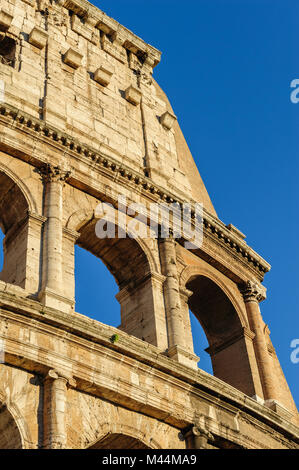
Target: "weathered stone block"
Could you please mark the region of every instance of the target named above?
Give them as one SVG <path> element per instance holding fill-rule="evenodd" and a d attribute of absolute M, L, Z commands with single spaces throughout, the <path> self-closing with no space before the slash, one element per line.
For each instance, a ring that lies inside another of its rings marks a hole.
<path fill-rule="evenodd" d="M 94 76 L 94 80 L 104 86 L 107 86 L 110 82 L 113 72 L 104 66 L 101 66 L 95 71 Z"/>
<path fill-rule="evenodd" d="M 63 58 L 63 62 L 68 65 L 75 69 L 79 68 L 81 64 L 83 56 L 80 52 L 72 48 L 69 48 L 67 52 L 64 54 Z"/>
<path fill-rule="evenodd" d="M 33 7 L 35 6 L 35 0 L 23 0 L 24 2 Z"/>
<path fill-rule="evenodd" d="M 3 31 L 7 31 L 9 28 L 13 19 L 13 16 L 6 11 L 2 9 L 0 12 L 0 30 Z"/>
<path fill-rule="evenodd" d="M 110 35 L 114 34 L 117 30 L 117 27 L 114 21 L 108 17 L 103 20 L 99 21 L 96 26 L 97 28 L 106 34 Z"/>
<path fill-rule="evenodd" d="M 163 126 L 167 129 L 169 130 L 173 127 L 174 123 L 177 119 L 176 116 L 171 113 L 167 111 L 160 117 L 160 121 Z"/>
<path fill-rule="evenodd" d="M 141 92 L 136 88 L 131 85 L 125 91 L 125 99 L 131 103 L 132 104 L 136 106 L 139 104 L 140 104 L 141 98 Z"/>
<path fill-rule="evenodd" d="M 48 33 L 40 28 L 35 26 L 29 35 L 29 43 L 40 49 L 43 49 L 46 45 L 48 38 Z"/>

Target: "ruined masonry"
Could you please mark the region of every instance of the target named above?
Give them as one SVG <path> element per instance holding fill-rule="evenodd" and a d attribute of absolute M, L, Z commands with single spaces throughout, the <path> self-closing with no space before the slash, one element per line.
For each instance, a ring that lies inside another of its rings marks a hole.
<path fill-rule="evenodd" d="M 265 289 L 261 283 L 270 266 L 246 244 L 244 235 L 235 227 L 219 220 L 199 174 L 169 102 L 152 75 L 160 60 L 161 53 L 85 0 L 0 0 L 0 222 L 4 237 L 4 265 L 0 279 L 0 335 L 5 353 L 4 363 L 0 364 L 0 448 L 103 448 L 107 449 L 124 448 L 180 449 L 191 448 L 299 448 L 298 413 L 260 312 L 260 302 L 265 299 Z M 96 238 L 96 208 L 99 202 L 108 202 L 115 207 L 119 194 L 126 196 L 128 203 L 177 202 L 204 203 L 204 240 L 200 249 L 186 250 L 183 239 L 170 236 L 166 239 Z M 88 318 L 88 312 L 76 313 L 74 293 L 74 247 L 76 243 L 101 259 L 113 275 L 119 287 L 118 299 L 121 311 L 121 326 L 117 329 Z M 200 322 L 208 339 L 214 377 L 198 368 L 198 357 L 194 354 L 189 315 L 189 308 Z M 111 340 L 118 333 L 118 341 Z"/>

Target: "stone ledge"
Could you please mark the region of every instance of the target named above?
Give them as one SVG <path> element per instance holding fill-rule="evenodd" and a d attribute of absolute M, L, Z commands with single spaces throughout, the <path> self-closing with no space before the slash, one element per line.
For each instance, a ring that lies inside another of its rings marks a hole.
<path fill-rule="evenodd" d="M 67 314 L 57 310 L 43 306 L 38 302 L 24 297 L 25 291 L 21 289 L 22 297 L 17 296 L 8 290 L 0 293 L 0 303 L 1 307 L 18 314 L 60 329 L 78 337 L 82 337 L 86 341 L 90 341 L 101 344 L 122 354 L 129 358 L 133 358 L 166 374 L 173 380 L 183 380 L 187 387 L 193 386 L 212 396 L 216 396 L 228 404 L 240 408 L 258 419 L 294 436 L 299 440 L 299 428 L 285 419 L 269 408 L 258 403 L 254 399 L 247 396 L 233 387 L 203 371 L 199 370 L 195 371 L 165 356 L 159 349 L 152 345 L 112 327 L 108 326 L 77 313 Z M 117 333 L 121 339 L 115 344 L 110 341 L 111 335 Z"/>
<path fill-rule="evenodd" d="M 29 43 L 36 47 L 40 49 L 42 49 L 46 46 L 48 38 L 48 33 L 40 28 L 35 26 L 32 30 L 29 35 Z"/>
<path fill-rule="evenodd" d="M 167 111 L 160 117 L 160 121 L 163 127 L 164 127 L 168 130 L 171 130 L 174 124 L 177 119 L 177 117 L 173 114 Z"/>
<path fill-rule="evenodd" d="M 93 77 L 95 81 L 102 85 L 103 86 L 108 86 L 110 82 L 113 75 L 113 72 L 107 68 L 103 66 L 100 66 L 94 73 Z"/>
<path fill-rule="evenodd" d="M 81 64 L 83 56 L 80 52 L 72 48 L 69 48 L 65 54 L 63 56 L 63 62 L 71 67 L 76 70 L 77 69 L 81 66 Z"/>
<path fill-rule="evenodd" d="M 0 31 L 6 31 L 9 29 L 13 19 L 13 16 L 3 9 L 1 9 L 0 14 Z"/>
<path fill-rule="evenodd" d="M 141 95 L 142 97 L 140 90 L 136 88 L 131 85 L 125 91 L 125 99 L 129 102 L 135 106 L 139 105 L 141 100 Z"/>

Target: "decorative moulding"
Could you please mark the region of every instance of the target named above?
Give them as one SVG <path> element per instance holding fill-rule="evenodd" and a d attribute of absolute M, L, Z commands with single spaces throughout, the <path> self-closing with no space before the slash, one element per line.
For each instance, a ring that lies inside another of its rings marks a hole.
<path fill-rule="evenodd" d="M 243 240 L 246 238 L 246 235 L 244 234 L 238 229 L 233 225 L 231 224 L 227 225 L 226 227 L 237 236 Z"/>
<path fill-rule="evenodd" d="M 160 121 L 163 126 L 167 129 L 169 130 L 173 127 L 174 123 L 177 119 L 176 116 L 171 113 L 167 111 L 160 117 Z"/>
<path fill-rule="evenodd" d="M 141 92 L 136 88 L 131 85 L 125 91 L 125 99 L 132 104 L 136 106 L 139 104 L 140 104 L 141 98 Z"/>
<path fill-rule="evenodd" d="M 46 45 L 48 37 L 48 33 L 40 28 L 39 28 L 35 26 L 29 35 L 29 43 L 36 47 L 40 49 L 43 49 Z"/>
<path fill-rule="evenodd" d="M 63 58 L 63 62 L 68 65 L 75 69 L 78 69 L 80 66 L 82 61 L 83 55 L 76 50 L 72 48 L 69 48 L 67 52 L 64 54 Z"/>
<path fill-rule="evenodd" d="M 13 16 L 6 11 L 2 9 L 0 12 L 0 30 L 3 31 L 7 31 L 11 25 L 12 19 L 13 21 Z"/>
<path fill-rule="evenodd" d="M 110 82 L 113 73 L 110 69 L 109 71 L 105 66 L 101 66 L 95 71 L 94 76 L 94 80 L 104 86 L 107 86 Z"/>
<path fill-rule="evenodd" d="M 106 34 L 111 35 L 115 34 L 117 30 L 117 24 L 109 18 L 107 17 L 103 20 L 99 21 L 96 25 L 96 28 L 100 30 Z"/>

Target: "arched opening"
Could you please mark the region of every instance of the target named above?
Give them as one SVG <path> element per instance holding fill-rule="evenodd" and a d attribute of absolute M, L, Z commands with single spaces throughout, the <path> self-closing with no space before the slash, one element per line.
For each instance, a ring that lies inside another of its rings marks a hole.
<path fill-rule="evenodd" d="M 7 175 L 2 171 L 0 171 L 0 228 L 4 237 L 2 235 L 3 249 L 3 268 L 0 275 L 0 280 L 23 287 L 25 286 L 26 274 L 27 242 L 27 234 L 28 228 L 25 222 L 28 214 L 29 206 L 27 201 L 23 193 L 17 184 Z"/>
<path fill-rule="evenodd" d="M 115 297 L 119 289 L 114 278 L 103 262 L 98 258 L 85 249 L 81 248 L 78 244 L 75 247 L 75 289 L 76 311 L 85 314 L 94 319 L 111 326 L 118 327 L 121 323 L 120 306 Z"/>
<path fill-rule="evenodd" d="M 199 364 L 198 362 L 198 367 L 208 373 L 213 375 L 213 370 L 210 356 L 206 350 L 209 345 L 206 335 L 200 323 L 196 317 L 190 309 L 189 311 L 190 319 L 192 336 L 194 348 L 194 352 L 200 359 Z"/>
<path fill-rule="evenodd" d="M 135 450 L 140 449 L 150 449 L 150 447 L 146 446 L 143 442 L 137 439 L 127 435 L 123 434 L 112 433 L 105 436 L 100 440 L 91 446 L 90 449 L 107 449 L 111 450 L 124 449 L 131 449 Z"/>
<path fill-rule="evenodd" d="M 6 405 L 0 403 L 0 449 L 22 449 L 22 441 L 20 433 L 16 423 L 12 415 L 8 410 Z"/>
<path fill-rule="evenodd" d="M 141 241 L 128 236 L 118 237 L 118 230 L 115 231 L 116 238 L 98 238 L 96 234 L 96 227 L 97 219 L 93 217 L 83 224 L 79 222 L 76 229 L 79 234 L 75 251 L 76 258 L 75 263 L 77 274 L 75 281 L 76 301 L 76 312 L 80 307 L 80 313 L 92 316 L 101 322 L 115 326 L 129 334 L 160 347 L 164 347 L 166 333 L 163 337 L 162 328 L 156 325 L 158 321 L 165 322 L 165 318 L 156 318 L 157 309 L 156 304 L 161 303 L 156 281 L 152 279 L 152 272 L 150 262 Z M 100 263 L 103 263 L 110 273 L 108 277 Z M 117 308 L 114 300 L 115 294 L 120 307 Z M 96 257 L 98 260 L 92 260 L 86 252 Z M 84 281 L 80 283 L 83 275 Z M 89 269 L 89 262 L 92 269 Z"/>
<path fill-rule="evenodd" d="M 189 298 L 189 308 L 199 322 L 206 336 L 208 343 L 206 351 L 210 354 L 214 376 L 220 379 L 251 396 L 255 395 L 255 390 L 253 382 L 251 359 L 251 353 L 248 352 L 252 346 L 251 339 L 245 334 L 245 330 L 241 322 L 238 312 L 230 299 L 221 287 L 209 278 L 203 275 L 193 275 L 186 284 L 187 289 L 193 293 Z M 195 352 L 198 347 L 195 340 Z"/>

